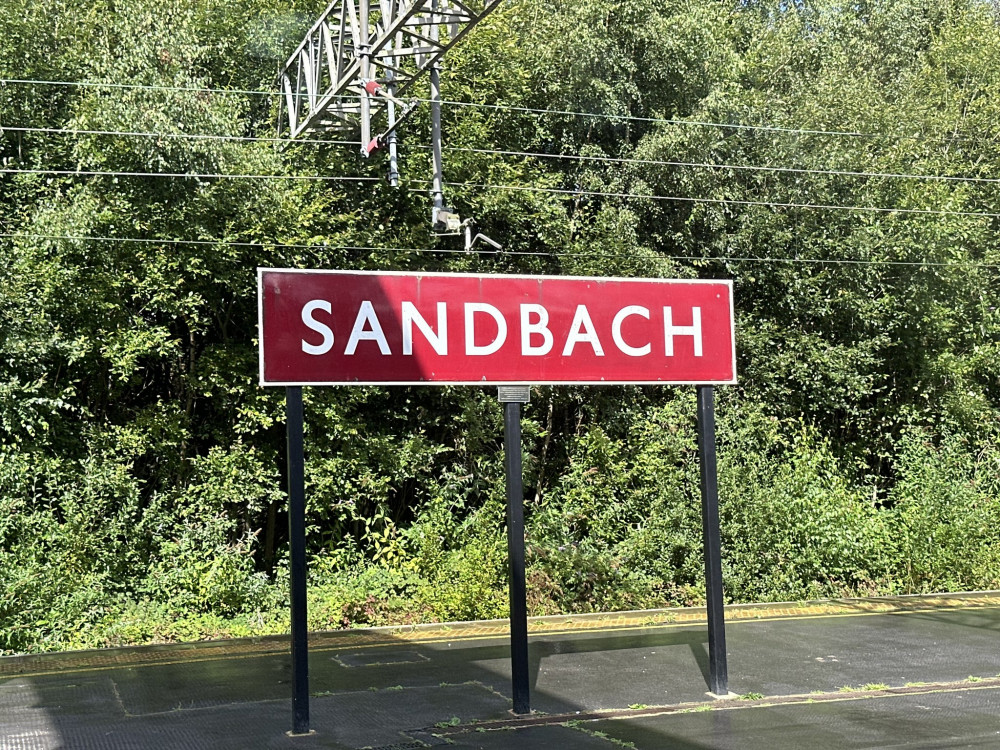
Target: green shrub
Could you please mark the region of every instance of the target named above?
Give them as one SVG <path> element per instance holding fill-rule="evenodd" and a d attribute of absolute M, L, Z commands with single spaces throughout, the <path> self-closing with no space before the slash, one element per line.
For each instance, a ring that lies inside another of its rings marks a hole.
<path fill-rule="evenodd" d="M 593 425 L 570 445 L 567 470 L 537 508 L 531 508 L 528 530 L 532 579 L 548 593 L 534 604 L 539 611 L 588 611 L 658 606 L 689 601 L 697 585 L 700 553 L 700 517 L 693 503 L 697 496 L 692 394 L 681 394 L 660 405 L 645 404 L 624 413 L 623 436 L 613 437 L 604 427 Z"/>
<path fill-rule="evenodd" d="M 775 601 L 840 596 L 872 590 L 885 577 L 882 556 L 887 534 L 872 493 L 858 484 L 834 456 L 829 442 L 817 435 L 813 428 L 803 427 L 784 448 L 774 451 L 777 435 L 764 442 L 746 437 L 757 426 L 750 425 L 735 434 L 720 458 L 720 486 L 725 580 L 728 598 L 738 601 Z"/>
<path fill-rule="evenodd" d="M 150 643 L 171 643 L 259 636 L 288 631 L 289 616 L 287 606 L 266 612 L 259 611 L 226 617 L 216 614 L 194 612 L 174 605 L 141 600 L 123 602 L 89 630 L 68 637 L 65 647 L 74 648 L 114 647 Z"/>
<path fill-rule="evenodd" d="M 90 630 L 114 604 L 134 572 L 133 564 L 143 555 L 143 540 L 134 534 L 135 519 L 140 511 L 138 486 L 127 467 L 108 455 L 94 454 L 80 461 L 63 461 L 26 452 L 0 451 L 0 556 L 0 651 L 48 650 L 61 647 L 70 634 Z"/>
<path fill-rule="evenodd" d="M 262 457 L 252 449 L 236 444 L 230 449 L 214 448 L 205 456 L 191 460 L 192 479 L 176 491 L 155 495 L 144 517 L 143 528 L 153 548 L 148 568 L 138 589 L 147 598 L 195 613 L 215 614 L 226 617 L 272 609 L 276 604 L 273 588 L 265 574 L 257 571 L 255 556 L 259 542 L 251 519 L 270 503 L 282 501 L 278 478 L 273 469 L 265 467 Z"/>
<path fill-rule="evenodd" d="M 998 588 L 1000 582 L 1000 458 L 992 432 L 982 436 L 981 448 L 959 435 L 947 434 L 936 440 L 927 430 L 912 430 L 903 435 L 898 462 L 899 480 L 889 493 L 887 514 L 890 528 L 889 547 L 893 562 L 893 579 L 904 593 Z"/>

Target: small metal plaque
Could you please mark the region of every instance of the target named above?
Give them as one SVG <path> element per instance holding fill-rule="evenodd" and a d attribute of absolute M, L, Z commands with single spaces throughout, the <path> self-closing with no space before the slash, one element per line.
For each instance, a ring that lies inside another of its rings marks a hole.
<path fill-rule="evenodd" d="M 530 386 L 524 385 L 502 385 L 498 387 L 498 400 L 502 403 L 529 403 L 530 399 Z"/>

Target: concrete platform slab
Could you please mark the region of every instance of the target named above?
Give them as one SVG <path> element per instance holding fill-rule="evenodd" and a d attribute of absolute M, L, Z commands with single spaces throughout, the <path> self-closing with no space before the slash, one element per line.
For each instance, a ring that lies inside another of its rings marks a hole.
<path fill-rule="evenodd" d="M 718 710 L 644 718 L 587 723 L 590 728 L 622 743 L 632 743 L 635 747 L 686 750 L 863 750 L 906 748 L 910 750 L 926 750 L 950 748 L 1000 748 L 1000 687 L 987 690 L 959 689 L 924 695 L 875 697 L 821 703 L 754 707 L 741 710 Z"/>
<path fill-rule="evenodd" d="M 286 748 L 391 749 L 444 746 L 475 748 L 609 748 L 628 743 L 651 750 L 881 748 L 1000 747 L 1000 598 L 990 594 L 907 601 L 888 611 L 888 600 L 822 603 L 800 607 L 736 609 L 728 626 L 730 689 L 745 696 L 767 696 L 761 701 L 712 701 L 706 696 L 708 663 L 705 625 L 685 612 L 558 618 L 533 623 L 530 651 L 533 717 L 511 717 L 508 640 L 495 624 L 316 634 L 310 658 L 313 736 L 293 738 L 285 734 L 291 723 L 288 644 L 272 639 L 0 659 L 0 750 L 129 750 Z M 901 688 L 914 682 L 942 683 L 931 690 Z M 882 684 L 904 692 L 879 691 Z"/>

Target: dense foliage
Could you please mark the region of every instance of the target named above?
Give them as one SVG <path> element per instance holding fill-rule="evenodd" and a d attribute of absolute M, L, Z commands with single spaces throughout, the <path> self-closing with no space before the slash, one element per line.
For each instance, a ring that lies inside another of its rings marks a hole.
<path fill-rule="evenodd" d="M 386 165 L 357 158 L 355 146 L 274 143 L 274 72 L 322 7 L 322 0 L 0 0 L 0 652 L 280 631 L 286 623 L 282 394 L 256 386 L 256 266 L 283 266 L 719 278 L 735 279 L 740 385 L 719 391 L 720 470 L 727 597 L 739 601 L 997 587 L 1000 583 L 1000 451 L 995 444 L 1000 406 L 1000 243 L 1000 22 L 995 5 L 979 0 L 869 2 L 668 0 L 510 0 L 448 57 L 444 80 L 446 156 L 449 200 L 505 246 L 502 253 L 465 254 L 429 232 L 428 114 L 421 110 L 402 132 L 403 186 L 301 177 L 382 177 Z M 492 391 L 473 388 L 308 390 L 307 449 L 312 625 L 317 628 L 506 614 L 500 410 Z M 524 421 L 530 604 L 533 613 L 664 606 L 703 599 L 693 394 L 682 388 L 536 388 Z"/>

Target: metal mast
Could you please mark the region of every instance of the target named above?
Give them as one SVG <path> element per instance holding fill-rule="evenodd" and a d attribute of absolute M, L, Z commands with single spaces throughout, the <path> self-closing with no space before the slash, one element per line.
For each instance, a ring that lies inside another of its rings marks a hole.
<path fill-rule="evenodd" d="M 473 221 L 463 220 L 444 204 L 441 119 L 440 62 L 443 56 L 504 0 L 333 0 L 303 39 L 279 73 L 279 134 L 288 134 L 291 138 L 359 135 L 360 152 L 366 158 L 386 146 L 389 150 L 389 184 L 398 185 L 399 176 L 396 137 L 397 127 L 412 113 L 418 103 L 402 100 L 425 72 L 430 80 L 433 167 L 432 224 L 435 234 L 465 235 L 466 250 L 480 239 L 499 249 L 499 245 L 481 234 L 473 235 Z"/>
<path fill-rule="evenodd" d="M 443 172 L 441 126 L 440 60 L 435 60 L 430 66 L 430 86 L 432 141 L 433 181 L 433 206 L 432 221 L 436 229 L 439 222 L 439 212 L 444 208 L 443 185 Z M 439 43 L 439 29 L 436 22 L 439 0 L 431 0 L 431 14 L 432 24 L 430 29 L 432 43 Z"/>
<path fill-rule="evenodd" d="M 373 120 L 385 112 L 387 119 L 383 134 L 387 137 L 404 113 L 393 117 L 388 105 L 401 103 L 397 98 L 407 93 L 417 79 L 437 65 L 443 56 L 484 18 L 501 4 L 501 0 L 333 0 L 289 58 L 278 77 L 282 97 L 279 127 L 293 138 L 308 134 L 319 135 L 339 131 L 360 131 L 363 155 L 369 155 Z"/>

